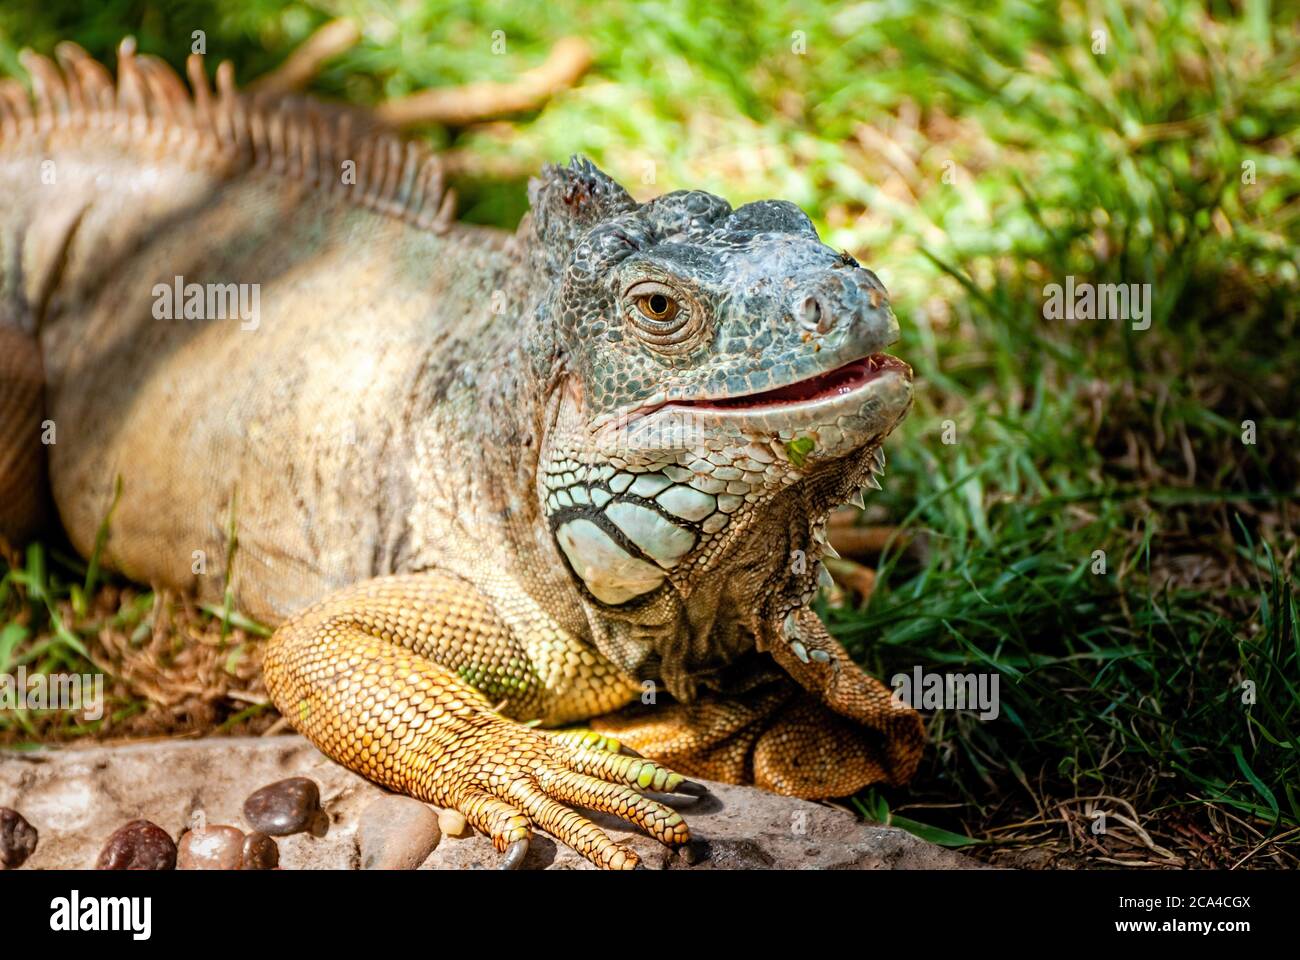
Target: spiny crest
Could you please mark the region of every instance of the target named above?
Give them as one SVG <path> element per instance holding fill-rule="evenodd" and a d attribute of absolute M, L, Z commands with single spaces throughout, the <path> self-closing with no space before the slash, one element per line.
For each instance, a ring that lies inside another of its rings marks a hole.
<path fill-rule="evenodd" d="M 588 160 L 574 155 L 568 165 L 547 165 L 540 176 L 530 180 L 528 192 L 534 233 L 540 239 L 539 249 L 553 270 L 558 270 L 567 260 L 577 239 L 594 225 L 635 209 L 637 204 L 622 186 L 597 168 Z"/>
<path fill-rule="evenodd" d="M 192 53 L 185 64 L 192 95 L 174 71 L 160 58 L 136 53 L 134 40 L 126 37 L 119 46 L 117 83 L 106 68 L 75 44 L 64 42 L 55 47 L 58 63 L 27 50 L 20 57 L 32 80 L 32 95 L 15 79 L 0 80 L 0 148 L 59 130 L 82 130 L 125 140 L 133 144 L 165 147 L 169 159 L 233 171 L 251 168 L 267 170 L 350 198 L 355 203 L 435 232 L 444 232 L 454 219 L 454 194 L 445 187 L 443 163 L 425 147 L 399 138 L 366 112 L 297 97 L 266 97 L 235 91 L 233 66 L 227 61 L 217 66 L 215 93 L 209 86 L 202 55 Z M 347 161 L 354 176 L 344 177 Z"/>

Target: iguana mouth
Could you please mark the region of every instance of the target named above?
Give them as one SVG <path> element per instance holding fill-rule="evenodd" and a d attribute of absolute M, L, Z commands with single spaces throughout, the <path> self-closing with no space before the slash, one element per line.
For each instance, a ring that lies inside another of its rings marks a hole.
<path fill-rule="evenodd" d="M 911 366 L 889 354 L 876 353 L 817 375 L 778 387 L 753 393 L 722 398 L 674 399 L 667 406 L 687 406 L 700 409 L 737 409 L 762 411 L 791 405 L 813 403 L 837 399 L 852 394 L 891 371 L 911 380 Z"/>
<path fill-rule="evenodd" d="M 884 353 L 873 353 L 805 378 L 768 389 L 722 396 L 658 398 L 631 411 L 615 414 L 594 425 L 596 434 L 621 451 L 673 449 L 697 445 L 706 433 L 730 438 L 738 443 L 793 438 L 796 433 L 813 439 L 818 459 L 836 457 L 887 435 L 905 414 L 911 402 L 912 369 L 904 361 Z"/>

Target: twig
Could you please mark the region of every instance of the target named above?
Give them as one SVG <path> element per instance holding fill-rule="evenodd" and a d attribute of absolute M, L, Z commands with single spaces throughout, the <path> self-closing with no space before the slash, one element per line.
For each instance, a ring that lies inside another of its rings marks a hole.
<path fill-rule="evenodd" d="M 898 528 L 890 526 L 854 526 L 837 519 L 839 515 L 833 514 L 827 526 L 827 536 L 835 550 L 847 557 L 861 558 L 880 554 L 887 544 L 899 534 Z"/>
<path fill-rule="evenodd" d="M 543 64 L 522 74 L 517 80 L 507 83 L 479 82 L 461 86 L 432 89 L 381 104 L 375 109 L 380 118 L 394 127 L 407 127 L 422 124 L 435 123 L 451 126 L 463 126 L 514 113 L 525 112 L 536 109 L 558 92 L 573 86 L 591 64 L 592 52 L 588 42 L 576 36 L 558 40 Z"/>
<path fill-rule="evenodd" d="M 289 723 L 287 719 L 282 716 L 274 722 L 267 729 L 263 731 L 262 736 L 271 736 L 276 735 L 289 727 Z"/>
<path fill-rule="evenodd" d="M 361 30 L 353 20 L 341 18 L 331 21 L 318 28 L 311 36 L 292 52 L 278 68 L 252 82 L 249 86 L 250 91 L 265 94 L 286 94 L 302 89 L 316 76 L 324 62 L 346 51 L 358 43 L 361 37 Z"/>
<path fill-rule="evenodd" d="M 823 561 L 836 582 L 856 592 L 864 603 L 872 596 L 876 583 L 876 571 L 851 560 L 826 557 Z"/>
<path fill-rule="evenodd" d="M 1267 838 L 1252 849 L 1244 856 L 1234 863 L 1230 869 L 1236 870 L 1242 866 L 1267 846 L 1271 844 L 1278 844 L 1287 839 L 1300 833 L 1300 828 L 1295 828 L 1276 836 Z"/>

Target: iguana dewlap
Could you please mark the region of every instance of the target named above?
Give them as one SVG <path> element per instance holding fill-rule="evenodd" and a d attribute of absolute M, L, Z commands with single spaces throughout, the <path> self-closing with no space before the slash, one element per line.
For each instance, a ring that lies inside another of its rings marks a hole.
<path fill-rule="evenodd" d="M 265 682 L 278 709 L 329 756 L 385 785 L 463 812 L 517 862 L 537 825 L 605 867 L 635 867 L 637 859 L 572 807 L 617 813 L 673 845 L 689 838 L 681 816 L 644 792 L 691 791 L 681 773 L 754 784 L 803 797 L 846 795 L 873 781 L 906 782 L 922 749 L 920 720 L 850 660 L 808 607 L 818 588 L 828 512 L 876 481 L 881 444 L 911 404 L 911 369 L 881 352 L 898 334 L 883 286 L 871 272 L 821 243 L 809 219 L 793 204 L 769 200 L 734 208 L 712 194 L 683 190 L 640 204 L 587 162 L 549 168 L 530 187 L 532 210 L 514 234 L 454 223 L 438 160 L 352 113 L 303 102 L 260 103 L 235 93 L 226 64 L 209 92 L 201 59 L 190 60 L 191 94 L 162 62 L 135 54 L 123 44 L 117 82 L 72 44 L 59 47 L 60 66 L 29 54 L 33 96 L 12 80 L 0 83 L 0 528 L 11 540 L 29 534 L 47 502 L 84 555 L 112 510 L 102 560 L 131 578 L 219 598 L 229 583 L 242 610 L 279 626 L 265 653 Z M 550 733 L 517 721 L 586 722 L 597 732 Z"/>

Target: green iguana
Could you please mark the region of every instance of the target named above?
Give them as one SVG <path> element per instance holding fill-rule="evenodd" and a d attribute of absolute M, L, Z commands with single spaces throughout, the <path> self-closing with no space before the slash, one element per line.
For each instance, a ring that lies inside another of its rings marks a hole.
<path fill-rule="evenodd" d="M 884 287 L 870 270 L 821 243 L 807 215 L 786 201 L 731 205 L 708 192 L 677 191 L 641 204 L 585 160 L 548 168 L 530 185 L 531 210 L 515 233 L 455 223 L 438 158 L 351 111 L 300 100 L 261 100 L 236 92 L 228 63 L 210 91 L 201 58 L 189 60 L 190 90 L 163 64 L 125 42 L 116 80 L 74 44 L 59 45 L 58 63 L 26 53 L 34 93 L 9 80 L 0 89 L 0 532 L 21 539 L 50 508 L 83 556 L 113 509 L 102 561 L 130 578 L 217 598 L 231 585 L 238 608 L 278 627 L 264 654 L 264 681 L 277 708 L 327 755 L 385 786 L 461 811 L 517 865 L 538 826 L 605 868 L 634 868 L 638 858 L 571 807 L 616 813 L 673 846 L 690 837 L 668 794 L 701 792 L 683 773 L 809 797 L 843 796 L 875 781 L 902 783 L 913 774 L 924 740 L 918 716 L 855 665 L 809 607 L 824 573 L 827 513 L 877 481 L 883 442 L 911 405 L 911 368 L 880 351 L 898 336 Z M 584 720 L 589 729 L 546 731 Z"/>

